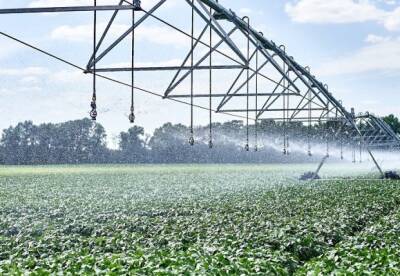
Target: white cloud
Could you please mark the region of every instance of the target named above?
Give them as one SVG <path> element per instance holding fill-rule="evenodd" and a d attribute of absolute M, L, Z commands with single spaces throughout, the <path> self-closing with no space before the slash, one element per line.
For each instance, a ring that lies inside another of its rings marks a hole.
<path fill-rule="evenodd" d="M 12 58 L 16 53 L 20 51 L 23 47 L 13 41 L 9 40 L 9 39 L 4 37 L 0 37 L 0 47 L 1 51 L 0 52 L 0 60 L 10 58 Z"/>
<path fill-rule="evenodd" d="M 396 5 L 397 4 L 397 0 L 379 0 L 379 1 L 384 3 L 388 5 Z"/>
<path fill-rule="evenodd" d="M 52 73 L 49 77 L 49 80 L 55 83 L 72 84 L 82 83 L 82 81 L 87 81 L 90 77 L 91 79 L 91 75 L 87 75 L 80 71 L 74 70 L 63 70 Z"/>
<path fill-rule="evenodd" d="M 34 76 L 27 76 L 25 77 L 24 77 L 19 80 L 20 82 L 20 83 L 24 84 L 28 84 L 33 85 L 37 84 L 41 81 L 40 80 L 38 77 Z"/>
<path fill-rule="evenodd" d="M 365 42 L 373 44 L 378 43 L 380 43 L 385 41 L 389 41 L 393 38 L 390 37 L 386 37 L 372 34 L 369 34 L 365 40 Z"/>
<path fill-rule="evenodd" d="M 338 24 L 343 23 L 359 23 L 371 21 L 383 24 L 388 30 L 393 31 L 400 29 L 400 8 L 395 9 L 392 11 L 386 11 L 379 8 L 370 1 L 366 0 L 332 0 L 328 1 L 324 0 L 299 0 L 295 2 L 287 3 L 285 7 L 286 12 L 293 21 L 301 23 L 334 23 Z"/>
<path fill-rule="evenodd" d="M 41 76 L 49 74 L 49 70 L 45 68 L 41 67 L 29 67 L 25 68 L 1 68 L 0 71 L 0 76 L 9 76 L 13 77 L 24 76 L 24 77 L 29 76 Z"/>
<path fill-rule="evenodd" d="M 239 11 L 240 14 L 249 14 L 253 13 L 253 10 L 249 8 L 241 8 Z"/>
<path fill-rule="evenodd" d="M 239 14 L 244 15 L 262 15 L 265 13 L 261 10 L 256 10 L 246 7 L 239 9 Z"/>
<path fill-rule="evenodd" d="M 170 59 L 168 60 L 161 61 L 155 62 L 139 62 L 141 61 L 136 62 L 136 66 L 139 67 L 152 67 L 171 66 L 180 66 L 183 60 L 181 59 Z M 115 63 L 109 64 L 103 67 L 110 68 L 120 68 L 131 67 L 131 63 L 127 62 L 122 62 L 118 63 Z"/>
<path fill-rule="evenodd" d="M 27 5 L 30 7 L 49 7 L 72 6 L 84 6 L 88 5 L 89 6 L 93 5 L 93 0 L 34 0 Z M 151 8 L 152 7 L 159 2 L 157 1 L 159 0 L 145 0 L 143 1 L 142 2 L 142 8 L 147 9 Z M 97 0 L 97 4 L 100 5 L 117 5 L 119 4 L 119 0 Z M 166 6 L 171 7 L 175 5 L 177 1 L 175 0 L 169 0 Z"/>
<path fill-rule="evenodd" d="M 31 2 L 28 6 L 31 7 L 48 7 L 73 6 L 78 6 L 93 5 L 93 0 L 36 0 Z M 98 0 L 98 5 L 114 5 L 118 4 L 119 0 Z"/>
<path fill-rule="evenodd" d="M 285 9 L 293 21 L 304 23 L 308 22 L 313 23 L 339 23 L 362 22 L 373 20 L 380 20 L 385 16 L 385 12 L 378 9 L 368 1 L 338 0 L 332 0 L 328 1 L 324 0 L 301 0 L 295 3 L 287 3 Z"/>
<path fill-rule="evenodd" d="M 395 31 L 400 30 L 400 7 L 399 7 L 389 14 L 388 16 L 384 22 L 385 27 L 389 30 L 391 31 Z"/>
<path fill-rule="evenodd" d="M 156 26 L 139 26 L 136 31 L 137 39 L 140 40 L 162 45 L 187 46 L 189 42 L 188 38 L 166 27 Z M 66 25 L 58 27 L 52 31 L 50 35 L 52 39 L 77 42 L 91 42 L 92 38 L 93 26 L 90 24 L 84 25 L 70 26 Z M 122 24 L 113 24 L 108 35 L 115 38 L 125 32 L 130 26 Z M 98 27 L 100 35 L 106 26 L 106 23 L 101 23 Z"/>
<path fill-rule="evenodd" d="M 78 42 L 88 42 L 92 40 L 93 32 L 93 25 L 89 24 L 84 25 L 80 25 L 74 26 L 65 25 L 58 27 L 51 32 L 50 36 L 52 39 L 59 40 Z M 128 25 L 118 24 L 113 24 L 113 25 L 109 32 L 109 36 L 115 37 L 121 34 L 126 31 L 129 27 Z M 105 23 L 99 23 L 98 26 L 98 35 L 101 35 L 107 24 Z"/>
<path fill-rule="evenodd" d="M 139 27 L 137 31 L 138 38 L 154 43 L 158 44 L 167 45 L 171 45 L 187 47 L 188 45 L 189 39 L 185 36 L 175 31 L 171 31 L 168 27 L 150 26 L 144 27 Z"/>
<path fill-rule="evenodd" d="M 396 5 L 397 3 L 397 1 L 395 0 L 380 0 L 380 2 L 383 2 L 388 5 Z"/>
<path fill-rule="evenodd" d="M 35 92 L 39 92 L 43 91 L 42 87 L 38 86 L 34 86 L 30 85 L 31 86 L 22 86 L 18 88 L 18 92 L 31 92 L 29 93 Z"/>
<path fill-rule="evenodd" d="M 379 105 L 379 101 L 377 100 L 365 99 L 367 100 L 363 100 L 360 102 L 364 105 L 373 106 Z"/>
<path fill-rule="evenodd" d="M 332 75 L 355 74 L 370 72 L 393 73 L 391 72 L 397 73 L 400 69 L 400 40 L 398 39 L 383 38 L 378 41 L 361 49 L 354 54 L 333 60 L 323 65 L 318 71 L 320 75 Z"/>

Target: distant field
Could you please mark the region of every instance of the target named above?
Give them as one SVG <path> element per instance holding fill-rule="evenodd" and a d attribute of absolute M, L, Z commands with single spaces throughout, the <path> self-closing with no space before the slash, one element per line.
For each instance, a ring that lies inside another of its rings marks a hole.
<path fill-rule="evenodd" d="M 34 272 L 39 275 L 54 274 L 58 272 L 77 274 L 211 274 L 304 274 L 311 272 L 326 274 L 333 272 L 371 272 L 379 274 L 400 274 L 400 183 L 366 179 L 328 180 L 302 184 L 296 180 L 301 173 L 316 168 L 308 165 L 266 166 L 259 165 L 121 166 L 101 166 L 0 167 L 0 274 L 17 274 Z M 326 178 L 355 176 L 369 178 L 376 176 L 371 170 L 344 165 L 327 167 L 324 172 Z"/>

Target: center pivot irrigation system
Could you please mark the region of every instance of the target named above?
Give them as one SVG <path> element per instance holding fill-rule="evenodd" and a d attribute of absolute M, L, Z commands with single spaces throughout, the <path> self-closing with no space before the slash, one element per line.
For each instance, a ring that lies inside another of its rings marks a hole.
<path fill-rule="evenodd" d="M 329 142 L 341 146 L 343 155 L 343 144 L 366 150 L 375 164 L 381 175 L 386 176 L 374 156 L 372 149 L 400 149 L 400 139 L 382 119 L 368 113 L 356 115 L 354 111 L 348 112 L 339 100 L 334 97 L 326 85 L 319 81 L 311 72 L 309 67 L 300 65 L 293 57 L 288 55 L 284 45 L 278 45 L 253 28 L 248 17 L 240 18 L 231 10 L 225 8 L 215 0 L 181 0 L 187 8 L 180 12 L 179 28 L 172 19 L 158 15 L 168 1 L 160 0 L 148 10 L 144 9 L 140 0 L 116 0 L 115 5 L 100 5 L 94 0 L 92 6 L 55 7 L 0 9 L 0 14 L 54 13 L 69 12 L 91 12 L 93 16 L 93 50 L 85 68 L 68 61 L 3 32 L 0 34 L 93 76 L 93 91 L 90 116 L 95 121 L 97 117 L 97 79 L 101 78 L 129 87 L 131 91 L 131 102 L 129 119 L 132 124 L 135 120 L 135 102 L 134 97 L 137 92 L 148 93 L 190 106 L 190 132 L 189 143 L 194 146 L 194 107 L 208 111 L 210 124 L 209 137 L 209 147 L 213 148 L 213 132 L 212 125 L 214 113 L 225 114 L 244 119 L 246 123 L 246 137 L 245 150 L 250 151 L 250 136 L 254 135 L 254 150 L 258 149 L 258 125 L 261 120 L 272 120 L 281 122 L 283 126 L 283 154 L 289 154 L 289 129 L 292 122 L 300 122 L 308 124 L 310 130 L 313 124 L 325 122 L 326 127 L 327 153 L 319 165 L 317 172 L 309 174 L 308 178 L 314 179 L 329 156 Z M 162 25 L 169 34 L 179 34 L 187 40 L 188 51 L 177 66 L 137 66 L 135 63 L 138 50 L 136 40 L 141 27 L 149 21 Z M 129 66 L 123 67 L 100 66 L 102 60 L 109 56 L 116 47 L 126 40 L 130 42 Z M 158 76 L 166 72 L 169 78 L 162 93 L 154 92 L 137 86 L 138 74 L 156 73 L 157 79 L 165 79 Z M 129 12 L 129 27 L 126 31 L 106 45 L 106 41 L 117 18 L 122 12 Z M 112 12 L 107 24 L 99 31 L 98 12 Z M 104 74 L 120 73 L 129 72 L 131 82 L 127 83 Z M 308 155 L 312 156 L 311 141 L 308 137 Z M 249 123 L 254 123 L 254 133 L 250 133 Z M 355 149 L 352 156 L 355 160 Z"/>

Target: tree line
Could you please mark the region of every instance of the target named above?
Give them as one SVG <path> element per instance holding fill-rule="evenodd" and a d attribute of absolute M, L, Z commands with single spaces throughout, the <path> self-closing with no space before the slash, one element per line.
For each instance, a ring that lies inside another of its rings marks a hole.
<path fill-rule="evenodd" d="M 293 152 L 289 158 L 282 156 L 281 146 L 283 138 L 283 133 L 288 137 L 295 137 L 299 140 L 315 143 L 324 143 L 329 135 L 326 124 L 320 123 L 311 127 L 298 123 L 285 124 L 267 120 L 261 121 L 257 126 L 259 146 L 266 140 L 277 147 L 265 147 L 256 154 L 250 154 L 243 149 L 247 138 L 247 129 L 242 121 L 233 121 L 212 124 L 213 148 L 209 148 L 210 126 L 196 127 L 196 142 L 194 147 L 190 146 L 188 142 L 189 128 L 181 124 L 175 124 L 167 123 L 155 130 L 152 136 L 146 138 L 144 127 L 134 126 L 125 132 L 121 132 L 118 137 L 118 149 L 111 149 L 107 147 L 107 136 L 105 128 L 100 124 L 87 119 L 82 119 L 56 124 L 49 123 L 36 125 L 29 121 L 23 122 L 4 130 L 0 142 L 0 164 L 15 165 L 70 164 L 109 163 L 239 163 L 300 162 L 309 161 L 304 159 L 304 153 Z M 391 115 L 384 119 L 400 134 L 400 122 L 395 116 Z M 256 128 L 254 124 L 249 127 L 251 151 L 255 151 L 255 138 Z"/>

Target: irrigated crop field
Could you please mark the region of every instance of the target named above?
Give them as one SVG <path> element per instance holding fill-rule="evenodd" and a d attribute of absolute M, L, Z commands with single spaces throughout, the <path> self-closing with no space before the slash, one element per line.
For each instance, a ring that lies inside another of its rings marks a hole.
<path fill-rule="evenodd" d="M 0 169 L 0 274 L 34 272 L 38 275 L 54 274 L 58 272 L 77 274 L 215 274 L 295 274 L 341 272 L 351 274 L 358 272 L 373 272 L 377 274 L 400 274 L 400 183 L 375 180 L 333 180 L 301 183 L 294 179 L 308 168 L 292 165 L 290 171 L 283 166 L 227 166 L 143 166 L 139 167 L 116 166 L 42 167 L 5 167 Z M 335 174 L 340 169 L 331 169 Z"/>

